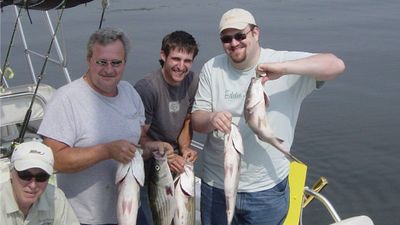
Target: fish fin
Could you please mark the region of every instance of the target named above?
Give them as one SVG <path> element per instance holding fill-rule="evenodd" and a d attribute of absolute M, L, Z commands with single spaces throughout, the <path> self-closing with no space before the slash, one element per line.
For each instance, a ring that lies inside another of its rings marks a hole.
<path fill-rule="evenodd" d="M 186 163 L 184 167 L 184 172 L 180 174 L 181 179 L 180 180 L 180 184 L 182 189 L 185 194 L 189 196 L 194 197 L 195 193 L 195 185 L 194 187 L 195 176 L 193 170 L 193 166 L 194 165 Z"/>
<path fill-rule="evenodd" d="M 132 174 L 135 178 L 141 187 L 142 186 L 144 185 L 145 176 L 144 169 L 144 163 L 141 154 L 135 154 L 135 155 L 132 161 L 131 162 L 131 170 L 130 170 Z"/>
<path fill-rule="evenodd" d="M 118 166 L 116 174 L 116 177 L 115 184 L 117 184 L 123 181 L 124 177 L 125 178 L 129 171 L 130 165 L 130 163 L 125 164 L 121 163 L 119 163 Z"/>
<path fill-rule="evenodd" d="M 177 189 L 179 184 L 180 179 L 180 175 L 176 176 L 173 182 L 175 189 Z"/>
<path fill-rule="evenodd" d="M 231 132 L 233 145 L 237 152 L 238 151 L 242 156 L 244 153 L 244 151 L 242 138 L 239 130 L 237 126 L 233 124 L 232 125 L 234 126 L 231 126 Z"/>
<path fill-rule="evenodd" d="M 270 103 L 270 99 L 268 95 L 264 92 L 264 97 L 265 107 L 268 107 Z"/>
<path fill-rule="evenodd" d="M 182 182 L 180 186 L 180 187 L 182 190 L 183 194 L 187 196 L 194 197 L 195 193 L 194 192 L 194 187 L 192 191 L 192 189 L 186 189 L 182 186 Z"/>

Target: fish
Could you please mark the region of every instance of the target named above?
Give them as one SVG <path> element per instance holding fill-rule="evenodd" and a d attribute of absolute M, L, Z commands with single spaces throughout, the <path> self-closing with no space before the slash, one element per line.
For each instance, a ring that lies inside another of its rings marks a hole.
<path fill-rule="evenodd" d="M 150 208 L 152 213 L 153 221 L 154 225 L 171 225 L 176 209 L 176 203 L 174 189 L 174 184 L 172 175 L 169 166 L 168 166 L 166 154 L 162 154 L 158 152 L 153 152 L 153 161 L 150 167 L 149 176 L 148 182 L 149 182 L 148 188 Z"/>
<path fill-rule="evenodd" d="M 238 128 L 233 124 L 232 124 L 230 133 L 225 134 L 224 139 L 224 192 L 225 194 L 226 206 L 227 224 L 230 225 L 233 219 L 235 208 L 237 192 L 239 180 L 240 170 L 241 155 L 245 154 L 244 153 L 242 138 Z"/>
<path fill-rule="evenodd" d="M 301 161 L 291 154 L 288 148 L 283 144 L 283 140 L 275 136 L 267 118 L 266 109 L 269 105 L 270 101 L 269 97 L 264 91 L 263 86 L 261 82 L 261 75 L 256 75 L 258 76 L 252 78 L 246 93 L 244 108 L 244 115 L 246 122 L 250 128 L 257 136 L 260 140 L 268 143 L 275 147 L 278 150 L 283 153 L 288 160 L 297 162 L 302 163 Z"/>
<path fill-rule="evenodd" d="M 138 148 L 131 162 L 125 164 L 121 163 L 118 164 L 115 183 L 116 183 L 118 187 L 117 210 L 117 219 L 119 225 L 136 225 L 137 215 L 140 204 L 140 186 L 144 186 L 144 164 L 142 156 L 142 150 Z"/>
<path fill-rule="evenodd" d="M 176 177 L 174 182 L 175 186 L 175 196 L 177 208 L 176 207 L 175 215 L 173 220 L 175 225 L 195 225 L 195 176 L 193 170 L 193 163 L 187 161 L 184 166 L 184 171 Z"/>

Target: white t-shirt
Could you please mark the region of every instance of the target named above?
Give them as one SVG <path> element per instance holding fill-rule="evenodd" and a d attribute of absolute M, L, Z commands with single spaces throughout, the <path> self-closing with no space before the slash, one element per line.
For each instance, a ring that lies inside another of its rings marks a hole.
<path fill-rule="evenodd" d="M 122 139 L 138 143 L 141 131 L 141 127 L 145 122 L 144 108 L 140 97 L 133 87 L 126 81 L 120 81 L 118 85 L 118 95 L 114 97 L 108 97 L 101 95 L 92 89 L 81 77 L 80 79 L 58 89 L 47 105 L 44 117 L 39 129 L 39 134 L 62 142 L 72 147 L 86 147 Z M 117 195 L 117 188 L 115 184 L 115 175 L 117 167 L 117 160 L 104 160 L 91 167 L 76 173 L 57 173 L 58 185 L 65 193 L 81 223 L 90 224 L 102 224 L 117 223 L 116 211 Z"/>
<path fill-rule="evenodd" d="M 211 59 L 203 66 L 192 112 L 199 110 L 203 110 L 211 112 L 220 111 L 229 111 L 233 117 L 232 121 L 238 126 L 243 139 L 244 154 L 241 160 L 240 177 L 238 192 L 252 192 L 264 190 L 271 188 L 280 182 L 288 175 L 289 167 L 289 162 L 283 154 L 267 143 L 260 141 L 246 123 L 243 115 L 244 101 L 251 78 L 255 76 L 255 67 L 248 70 L 238 70 L 231 66 L 226 54 L 222 54 Z M 285 145 L 290 148 L 293 141 L 295 128 L 301 104 L 304 98 L 318 86 L 316 80 L 308 76 L 293 75 L 284 75 L 277 80 L 267 81 L 264 85 L 264 91 L 270 96 L 270 104 L 267 109 L 267 116 L 274 134 L 284 141 Z M 203 153 L 203 162 L 202 181 L 212 186 L 223 189 L 224 171 L 224 151 L 223 132 L 213 131 L 207 135 Z M 279 62 L 307 57 L 312 55 L 311 53 L 301 52 L 277 51 L 270 49 L 261 49 L 260 57 L 257 64 L 265 62 Z"/>

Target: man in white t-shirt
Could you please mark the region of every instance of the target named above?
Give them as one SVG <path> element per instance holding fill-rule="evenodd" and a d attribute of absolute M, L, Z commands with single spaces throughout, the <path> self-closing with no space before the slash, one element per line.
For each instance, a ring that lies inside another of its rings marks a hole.
<path fill-rule="evenodd" d="M 115 183 L 115 178 L 118 162 L 127 163 L 131 161 L 135 154 L 139 154 L 136 150 L 141 134 L 145 119 L 143 103 L 133 86 L 126 81 L 121 80 L 125 67 L 129 50 L 129 41 L 125 34 L 122 30 L 114 28 L 103 28 L 91 34 L 87 46 L 87 58 L 88 69 L 82 77 L 58 89 L 47 105 L 38 133 L 44 137 L 44 143 L 52 148 L 55 160 L 55 169 L 59 172 L 57 176 L 58 185 L 65 193 L 77 215 L 81 224 L 117 224 L 117 187 Z M 143 147 L 143 158 L 148 158 L 153 150 L 165 150 L 165 152 L 174 152 L 171 147 L 159 142 L 150 142 Z"/>
<path fill-rule="evenodd" d="M 260 47 L 259 41 L 261 32 L 252 14 L 246 10 L 235 8 L 224 13 L 220 21 L 219 29 L 220 37 L 225 54 L 219 55 L 211 59 L 203 66 L 199 78 L 199 85 L 192 112 L 192 122 L 194 130 L 208 135 L 204 147 L 202 184 L 201 191 L 201 216 L 203 225 L 217 224 L 222 225 L 227 223 L 224 190 L 224 134 L 229 133 L 232 123 L 238 126 L 243 139 L 244 153 L 241 160 L 240 177 L 233 224 L 270 225 L 282 224 L 287 213 L 289 194 L 287 183 L 287 178 L 289 170 L 289 162 L 283 154 L 267 143 L 260 141 L 246 123 L 243 115 L 244 101 L 251 78 L 255 77 L 256 71 L 267 74 L 263 80 L 264 91 L 269 94 L 270 102 L 267 113 L 271 127 L 277 137 L 283 140 L 289 150 L 293 141 L 295 128 L 301 104 L 304 98 L 314 90 L 320 87 L 323 81 L 333 79 L 343 72 L 345 67 L 343 61 L 332 54 L 315 54 L 304 52 L 279 51 Z"/>

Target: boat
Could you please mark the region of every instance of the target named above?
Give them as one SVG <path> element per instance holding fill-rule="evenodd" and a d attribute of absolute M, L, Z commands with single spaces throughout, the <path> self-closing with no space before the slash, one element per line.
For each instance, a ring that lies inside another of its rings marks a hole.
<path fill-rule="evenodd" d="M 9 158 L 12 153 L 12 144 L 19 138 L 23 138 L 18 141 L 35 140 L 42 141 L 36 132 L 43 116 L 46 104 L 56 89 L 49 85 L 40 83 L 33 70 L 31 56 L 38 56 L 46 59 L 46 55 L 34 53 L 28 48 L 21 23 L 18 18 L 22 8 L 41 11 L 48 16 L 48 10 L 60 10 L 84 4 L 93 0 L 77 0 L 69 1 L 63 5 L 63 0 L 45 0 L 29 1 L 24 5 L 22 1 L 12 0 L 5 0 L 1 2 L 2 11 L 5 6 L 13 7 L 16 14 L 16 24 L 18 23 L 22 40 L 24 44 L 24 55 L 31 69 L 31 73 L 27 80 L 32 80 L 24 85 L 9 87 L 4 76 L 2 76 L 2 81 L 3 87 L 0 91 L 0 99 L 1 113 L 0 117 L 1 141 L 0 164 L 0 183 L 9 179 Z M 302 225 L 302 213 L 314 198 L 323 205 L 331 216 L 333 223 L 330 225 L 373 225 L 373 221 L 368 216 L 364 215 L 356 216 L 344 219 L 341 218 L 334 207 L 330 202 L 321 192 L 328 183 L 326 179 L 322 177 L 311 187 L 305 186 L 305 182 L 307 175 L 307 166 L 301 163 L 292 162 L 289 178 L 289 183 L 291 191 L 291 196 L 288 217 L 283 225 Z M 65 76 L 67 83 L 72 81 L 67 68 L 62 62 L 64 55 L 58 43 L 56 35 L 57 28 L 54 30 L 50 17 L 47 16 L 47 23 L 49 24 L 55 47 L 58 53 L 58 59 L 52 60 L 58 63 Z M 196 217 L 200 218 L 200 187 L 201 183 L 200 178 L 196 177 Z M 192 147 L 201 152 L 203 148 L 203 144 L 199 141 L 193 140 Z M 30 109 L 32 112 L 28 121 L 26 119 L 26 115 Z M 26 129 L 26 133 L 21 137 L 21 129 Z M 5 68 L 1 68 L 0 73 L 5 72 Z M 198 218 L 197 224 L 201 224 Z"/>

